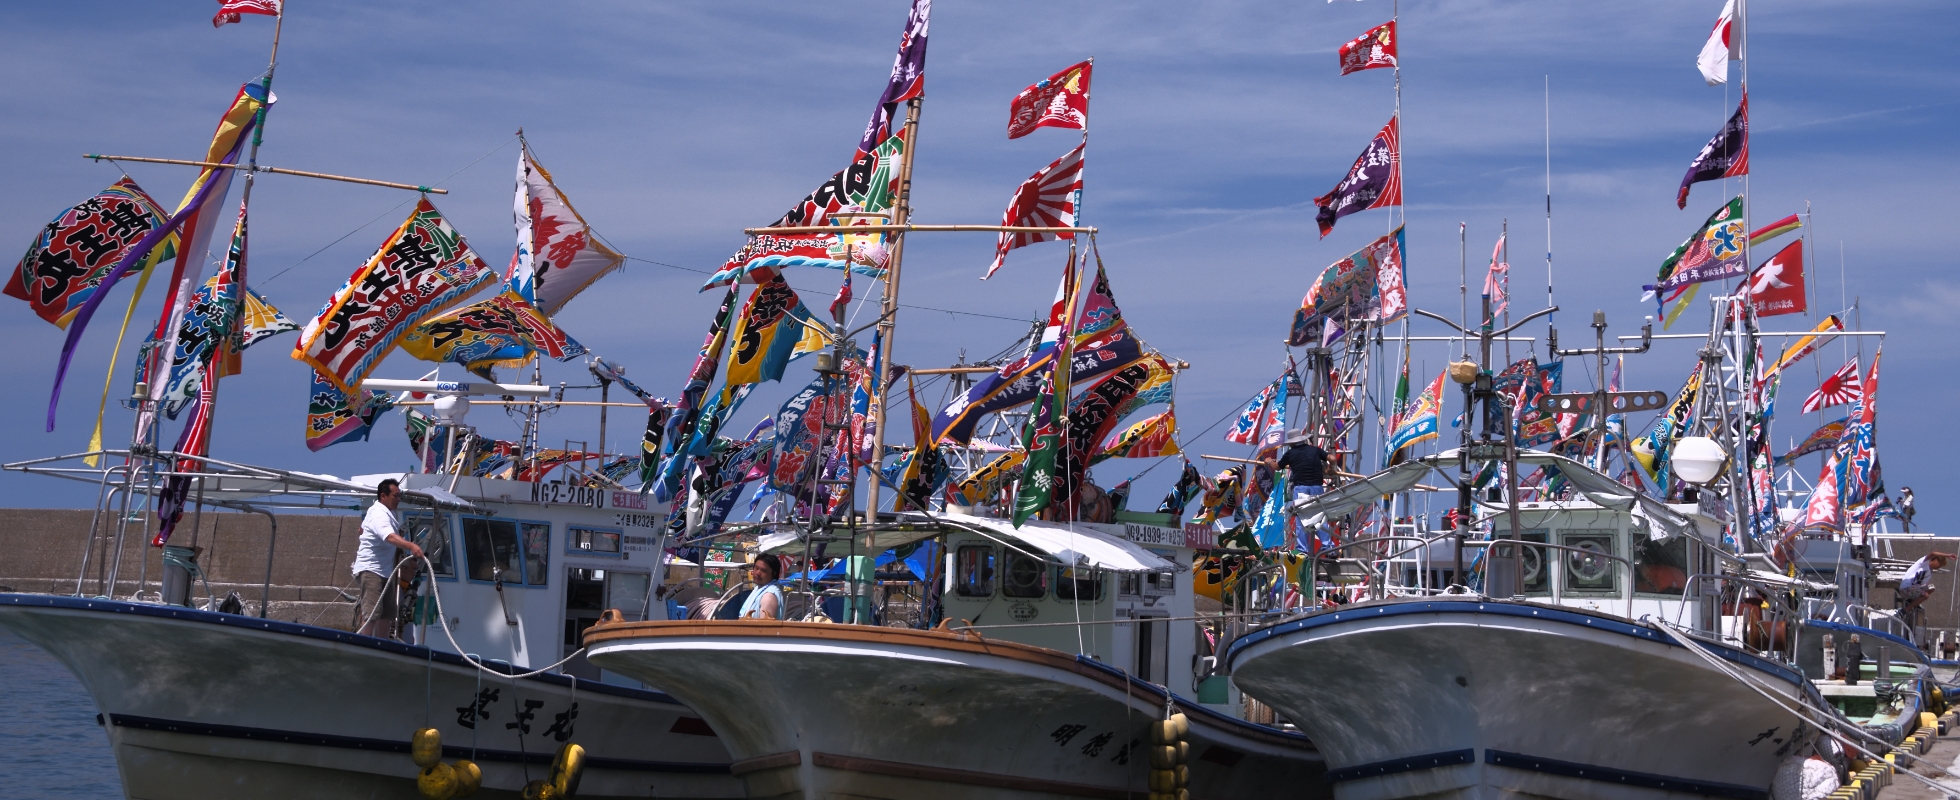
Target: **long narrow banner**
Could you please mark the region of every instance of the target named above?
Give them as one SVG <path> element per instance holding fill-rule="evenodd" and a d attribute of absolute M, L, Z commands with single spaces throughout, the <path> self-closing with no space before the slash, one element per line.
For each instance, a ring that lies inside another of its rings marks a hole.
<path fill-rule="evenodd" d="M 1391 119 L 1364 150 L 1341 181 L 1328 194 L 1313 200 L 1318 207 L 1317 222 L 1322 239 L 1332 231 L 1339 218 L 1364 210 L 1402 205 L 1402 198 L 1399 159 L 1399 116 Z"/>
<path fill-rule="evenodd" d="M 1058 349 L 1055 344 L 1049 344 L 985 377 L 933 417 L 933 441 L 968 444 L 982 415 L 1033 402 L 1039 389 L 1037 377 L 1057 357 Z M 1140 343 L 1129 332 L 1125 331 L 1078 347 L 1071 358 L 1071 382 L 1086 380 L 1126 366 L 1144 357 Z"/>
<path fill-rule="evenodd" d="M 1397 227 L 1394 231 L 1377 239 L 1322 271 L 1310 287 L 1296 315 L 1287 341 L 1294 346 L 1332 341 L 1325 336 L 1327 322 L 1339 323 L 1344 319 L 1367 319 L 1387 323 L 1402 319 L 1408 312 L 1405 258 L 1406 251 L 1404 227 Z"/>
<path fill-rule="evenodd" d="M 1843 330 L 1843 323 L 1835 314 L 1827 317 L 1816 326 L 1811 333 L 1800 338 L 1786 349 L 1773 366 L 1759 377 L 1755 383 L 1758 388 L 1766 384 L 1770 378 L 1836 338 L 1835 333 Z"/>
<path fill-rule="evenodd" d="M 148 258 L 156 247 L 198 217 L 197 213 L 214 195 L 220 197 L 229 184 L 231 169 L 206 167 L 177 210 L 163 225 L 151 229 L 133 246 L 129 247 L 75 312 L 59 357 L 48 410 L 46 430 L 53 431 L 62 386 L 75 349 L 90 320 L 115 283 L 130 271 L 154 263 Z M 265 91 L 261 85 L 243 85 L 222 119 L 204 160 L 215 163 L 235 164 L 264 103 Z M 183 255 L 198 237 L 178 247 L 180 273 L 185 263 Z M 181 275 L 173 274 L 173 282 L 182 284 Z M 166 321 L 175 315 L 165 314 Z"/>
<path fill-rule="evenodd" d="M 412 329 L 402 337 L 401 344 L 405 352 L 421 360 L 461 364 L 473 370 L 492 366 L 515 367 L 527 361 L 533 352 L 540 352 L 558 361 L 567 361 L 585 354 L 587 350 L 557 327 L 541 310 L 525 300 L 515 289 L 508 286 L 499 295 L 434 317 Z"/>
<path fill-rule="evenodd" d="M 292 357 L 313 366 L 342 392 L 352 394 L 374 365 L 422 320 L 457 303 L 495 275 L 425 197 L 419 200 L 413 212 L 365 264 L 357 269 L 304 330 Z"/>
<path fill-rule="evenodd" d="M 832 233 L 756 234 L 702 285 L 701 291 L 738 282 L 753 283 L 768 278 L 757 270 L 797 266 L 824 267 L 881 278 L 889 258 L 881 236 L 842 236 Z M 899 190 L 900 164 L 906 145 L 902 129 L 871 151 L 859 155 L 853 164 L 833 175 L 767 228 L 833 225 L 832 215 L 848 209 L 866 213 L 885 212 L 893 207 Z"/>

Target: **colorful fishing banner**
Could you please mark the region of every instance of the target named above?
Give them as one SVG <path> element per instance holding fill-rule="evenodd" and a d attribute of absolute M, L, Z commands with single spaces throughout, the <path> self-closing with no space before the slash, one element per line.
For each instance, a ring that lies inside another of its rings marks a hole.
<path fill-rule="evenodd" d="M 1399 116 L 1391 119 L 1364 150 L 1341 181 L 1327 194 L 1313 201 L 1318 208 L 1317 221 L 1322 239 L 1332 231 L 1339 218 L 1364 210 L 1402 205 L 1399 159 Z"/>
<path fill-rule="evenodd" d="M 409 217 L 329 300 L 317 317 L 307 324 L 292 355 L 334 382 L 343 393 L 353 392 L 377 362 L 422 320 L 442 312 L 495 276 L 427 198 L 422 197 Z"/>
<path fill-rule="evenodd" d="M 1812 332 L 1788 346 L 1784 352 L 1772 366 L 1758 377 L 1756 384 L 1759 387 L 1766 383 L 1770 378 L 1836 338 L 1836 332 L 1843 330 L 1843 324 L 1835 314 L 1827 317 L 1813 328 Z"/>
<path fill-rule="evenodd" d="M 1012 507 L 1012 523 L 1017 529 L 1030 518 L 1046 510 L 1058 500 L 1066 505 L 1074 499 L 1066 491 L 1058 492 L 1057 472 L 1059 452 L 1065 445 L 1061 430 L 1058 426 L 1059 406 L 1066 398 L 1057 399 L 1052 381 L 1058 367 L 1052 362 L 1038 377 L 1037 395 L 1022 437 L 1027 444 L 1027 456 Z"/>
<path fill-rule="evenodd" d="M 1341 76 L 1364 70 L 1382 68 L 1396 68 L 1397 61 L 1396 22 L 1392 20 L 1367 31 L 1360 36 L 1340 46 L 1338 51 Z"/>
<path fill-rule="evenodd" d="M 1072 498 L 1084 483 L 1087 469 L 1093 461 L 1093 455 L 1120 420 L 1118 413 L 1122 405 L 1132 398 L 1149 377 L 1150 369 L 1147 363 L 1139 361 L 1109 374 L 1088 387 L 1069 402 L 1054 473 L 1062 482 L 1064 498 Z"/>
<path fill-rule="evenodd" d="M 587 349 L 561 331 L 541 310 L 530 303 L 513 288 L 507 284 L 499 295 L 432 317 L 412 329 L 400 339 L 403 350 L 413 357 L 430 362 L 460 364 L 474 372 L 485 375 L 490 367 L 517 367 L 527 362 L 533 353 L 540 353 L 562 362 L 587 354 Z"/>
<path fill-rule="evenodd" d="M 1763 317 L 1805 312 L 1807 308 L 1804 266 L 1804 241 L 1799 239 L 1784 248 L 1756 269 L 1750 279 L 1750 295 L 1758 316 Z"/>
<path fill-rule="evenodd" d="M 659 464 L 664 431 L 671 410 L 663 406 L 650 407 L 647 424 L 641 446 L 641 457 L 639 463 L 639 475 L 643 494 L 651 489 L 657 476 L 657 468 Z"/>
<path fill-rule="evenodd" d="M 201 262 L 216 215 L 199 216 L 199 211 L 215 196 L 221 200 L 230 183 L 232 168 L 205 167 L 177 209 L 165 223 L 152 229 L 126 250 L 75 311 L 59 357 L 48 410 L 46 429 L 52 432 L 62 386 L 75 349 L 94 312 L 117 281 L 131 270 L 149 266 L 154 249 L 180 230 L 188 231 L 177 240 L 176 262 L 171 279 L 172 299 L 187 302 L 192 290 L 183 275 L 193 251 Z M 257 84 L 243 85 L 220 122 L 204 161 L 213 163 L 235 164 L 260 111 L 268 106 L 266 88 Z M 174 336 L 175 306 L 167 304 L 156 336 Z"/>
<path fill-rule="evenodd" d="M 1034 174 L 1018 186 L 1003 214 L 1001 225 L 1031 227 L 1073 227 L 1076 223 L 1076 208 L 1082 192 L 1086 139 L 1083 143 Z M 1003 231 L 998 235 L 996 255 L 982 280 L 989 278 L 1002 266 L 1008 251 L 1041 242 L 1076 238 L 1072 231 L 1037 232 L 1033 231 L 1011 232 Z"/>
<path fill-rule="evenodd" d="M 1017 139 L 1041 127 L 1052 127 L 1068 129 L 1085 129 L 1093 58 L 1071 66 L 1026 88 L 1011 101 L 1008 139 Z"/>
<path fill-rule="evenodd" d="M 1014 449 L 1002 454 L 986 464 L 956 486 L 955 490 L 966 505 L 973 505 L 988 502 L 998 495 L 1007 481 L 1016 478 L 1028 452 L 1023 449 Z"/>
<path fill-rule="evenodd" d="M 1664 293 L 1687 284 L 1737 277 L 1747 271 L 1747 262 L 1743 260 L 1746 229 L 1742 196 L 1737 196 L 1715 212 L 1697 228 L 1696 232 L 1673 251 L 1660 267 L 1656 284 L 1646 288 L 1649 292 Z"/>
<path fill-rule="evenodd" d="M 985 376 L 934 416 L 933 440 L 964 445 L 970 441 L 980 418 L 986 414 L 1016 407 L 1033 401 L 1038 391 L 1036 376 L 1059 356 L 1059 348 L 1052 343 Z M 1080 345 L 1071 355 L 1070 381 L 1080 382 L 1127 366 L 1145 357 L 1140 343 L 1130 331 L 1123 331 Z"/>
<path fill-rule="evenodd" d="M 1792 449 L 1774 460 L 1777 466 L 1789 466 L 1802 456 L 1835 448 L 1844 437 L 1851 418 L 1847 417 L 1823 425 L 1808 435 Z"/>
<path fill-rule="evenodd" d="M 1171 403 L 1174 398 L 1174 384 L 1176 371 L 1163 357 L 1152 353 L 1142 361 L 1149 368 L 1149 375 L 1139 387 L 1135 395 L 1118 409 L 1118 416 L 1123 419 L 1150 405 Z"/>
<path fill-rule="evenodd" d="M 152 392 L 166 415 L 173 419 L 196 396 L 214 359 L 223 356 L 227 365 L 233 360 L 238 325 L 243 275 L 247 250 L 247 209 L 241 204 L 225 264 L 204 286 L 195 292 L 180 317 L 179 328 L 174 337 L 175 348 L 166 361 L 168 368 L 161 390 Z"/>
<path fill-rule="evenodd" d="M 1678 189 L 1677 206 L 1684 210 L 1692 183 L 1747 175 L 1749 168 L 1748 141 L 1748 98 L 1745 90 L 1738 108 L 1722 129 L 1704 147 L 1690 165 Z"/>
<path fill-rule="evenodd" d="M 24 255 L 3 288 L 6 295 L 27 301 L 34 313 L 55 326 L 65 328 L 128 249 L 164 223 L 164 211 L 131 179 L 125 176 L 86 201 L 67 210 L 48 223 Z M 176 239 L 172 236 L 133 269 L 142 270 L 174 256 Z"/>
<path fill-rule="evenodd" d="M 1136 423 L 1126 430 L 1105 441 L 1092 456 L 1089 463 L 1093 465 L 1109 458 L 1149 458 L 1181 454 L 1177 439 L 1175 409 L 1169 409 Z"/>
<path fill-rule="evenodd" d="M 775 449 L 769 469 L 768 485 L 794 497 L 799 497 L 821 438 L 826 407 L 829 397 L 825 393 L 826 378 L 821 375 L 782 404 L 776 417 Z"/>
<path fill-rule="evenodd" d="M 893 124 L 898 104 L 922 96 L 931 0 L 913 0 L 888 81 L 868 122 L 857 147 L 860 157 L 893 135 Z"/>
<path fill-rule="evenodd" d="M 765 381 L 780 381 L 795 347 L 811 330 L 804 322 L 812 317 L 785 279 L 773 270 L 768 270 L 768 277 L 759 281 L 735 322 L 732 334 L 726 380 L 730 385 L 753 384 Z"/>
<path fill-rule="evenodd" d="M 344 442 L 366 440 L 373 424 L 380 415 L 394 405 L 394 398 L 389 393 L 365 389 L 359 402 L 352 402 L 331 378 L 315 371 L 312 375 L 306 423 L 306 444 L 309 450 L 316 452 L 328 446 Z"/>
<path fill-rule="evenodd" d="M 894 511 L 903 510 L 907 506 L 920 511 L 929 511 L 931 494 L 947 480 L 948 470 L 939 448 L 932 442 L 930 434 L 931 412 L 917 400 L 916 387 L 908 374 L 907 379 L 908 401 L 911 411 L 912 429 L 915 445 L 898 472 L 897 497 L 894 501 Z"/>
<path fill-rule="evenodd" d="M 833 233 L 754 234 L 702 287 L 702 291 L 725 285 L 758 282 L 757 269 L 808 266 L 851 271 L 873 277 L 882 277 L 889 258 L 883 236 L 874 234 L 841 236 Z M 832 216 L 841 212 L 878 213 L 891 211 L 898 194 L 905 143 L 902 129 L 869 152 L 860 154 L 849 168 L 839 171 L 767 228 L 834 225 L 842 222 Z M 871 225 L 871 219 L 859 217 L 852 224 Z"/>
<path fill-rule="evenodd" d="M 1681 389 L 1664 412 L 1657 416 L 1648 433 L 1634 440 L 1630 452 L 1655 485 L 1657 496 L 1667 497 L 1674 478 L 1669 466 L 1673 445 L 1690 427 L 1698 395 L 1704 379 L 1704 362 L 1697 362 Z"/>
<path fill-rule="evenodd" d="M 1439 374 L 1405 411 L 1389 436 L 1385 458 L 1391 460 L 1400 452 L 1415 444 L 1437 438 L 1439 434 L 1438 424 L 1444 381 L 1448 371 Z"/>
<path fill-rule="evenodd" d="M 1184 463 L 1179 479 L 1160 504 L 1156 513 L 1170 514 L 1181 519 L 1190 500 L 1198 496 L 1204 489 L 1204 477 L 1187 459 Z"/>
<path fill-rule="evenodd" d="M 1327 334 L 1348 319 L 1366 319 L 1387 323 L 1402 319 L 1409 311 L 1406 282 L 1404 228 L 1398 226 L 1394 231 L 1376 240 L 1323 270 L 1308 290 L 1295 314 L 1288 338 L 1291 346 L 1323 345 L 1340 337 L 1341 333 Z"/>
<path fill-rule="evenodd" d="M 513 209 L 517 245 L 504 279 L 518 294 L 549 315 L 557 315 L 569 300 L 600 278 L 620 268 L 626 257 L 605 247 L 525 144 L 521 144 Z"/>
<path fill-rule="evenodd" d="M 1227 442 L 1239 444 L 1252 444 L 1258 437 L 1262 429 L 1262 423 L 1266 418 L 1266 408 L 1276 400 L 1282 386 L 1281 381 L 1277 380 L 1265 387 L 1248 402 L 1238 415 L 1224 437 Z"/>

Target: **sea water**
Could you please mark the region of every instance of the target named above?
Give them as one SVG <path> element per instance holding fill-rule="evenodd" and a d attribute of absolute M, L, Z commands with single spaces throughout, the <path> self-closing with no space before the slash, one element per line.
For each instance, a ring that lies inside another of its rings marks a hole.
<path fill-rule="evenodd" d="M 6 776 L 7 796 L 26 798 L 73 798 L 91 800 L 115 800 L 123 796 L 108 737 L 96 723 L 98 711 L 85 689 L 65 667 L 44 650 L 0 628 L 0 715 L 0 775 Z"/>

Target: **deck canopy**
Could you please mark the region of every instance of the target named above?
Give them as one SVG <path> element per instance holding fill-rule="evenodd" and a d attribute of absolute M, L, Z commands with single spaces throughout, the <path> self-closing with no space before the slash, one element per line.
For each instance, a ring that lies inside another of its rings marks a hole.
<path fill-rule="evenodd" d="M 1123 574 L 1170 573 L 1189 570 L 1188 566 L 1158 555 L 1134 543 L 1098 530 L 1087 524 L 1068 524 L 1030 520 L 1017 529 L 1010 520 L 952 513 L 930 514 L 908 512 L 898 515 L 899 523 L 857 533 L 871 536 L 870 553 L 879 553 L 955 530 L 973 533 L 1047 562 L 1063 566 Z M 798 532 L 780 532 L 762 536 L 758 542 L 761 553 L 801 555 L 804 546 Z M 827 555 L 835 556 L 848 543 L 832 543 Z"/>
<path fill-rule="evenodd" d="M 1694 529 L 1692 521 L 1663 503 L 1578 461 L 1542 451 L 1518 450 L 1519 465 L 1555 467 L 1582 496 L 1599 506 L 1631 513 L 1650 521 L 1660 538 L 1668 538 Z M 1443 480 L 1454 482 L 1458 450 L 1452 449 L 1395 466 L 1371 476 L 1354 480 L 1314 497 L 1295 503 L 1292 509 L 1301 518 L 1341 516 L 1393 494 L 1410 490 L 1433 471 Z"/>

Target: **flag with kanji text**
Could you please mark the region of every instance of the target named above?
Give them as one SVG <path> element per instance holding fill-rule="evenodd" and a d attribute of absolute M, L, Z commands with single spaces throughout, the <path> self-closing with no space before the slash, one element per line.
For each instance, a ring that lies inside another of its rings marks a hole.
<path fill-rule="evenodd" d="M 1340 46 L 1338 53 L 1342 75 L 1369 69 L 1384 68 L 1393 68 L 1397 66 L 1396 22 L 1392 20 L 1367 31 L 1360 36 Z"/>
<path fill-rule="evenodd" d="M 1717 210 L 1699 226 L 1693 234 L 1673 251 L 1660 267 L 1656 284 L 1644 288 L 1651 293 L 1665 293 L 1687 284 L 1732 278 L 1743 274 L 1747 269 L 1744 253 L 1745 226 L 1743 197 L 1737 196 Z"/>
<path fill-rule="evenodd" d="M 1313 200 L 1318 209 L 1317 222 L 1322 239 L 1332 231 L 1338 219 L 1358 211 L 1402 205 L 1402 197 L 1399 161 L 1399 117 L 1392 117 L 1359 156 L 1344 177 L 1329 193 Z"/>
<path fill-rule="evenodd" d="M 757 270 L 801 266 L 846 270 L 874 277 L 882 277 L 890 256 L 882 234 L 841 234 L 834 232 L 802 232 L 772 233 L 764 231 L 754 235 L 703 284 L 701 291 L 736 283 L 753 283 L 765 278 Z M 891 211 L 896 201 L 905 146 L 903 129 L 870 151 L 858 154 L 852 164 L 829 178 L 766 228 L 810 227 L 842 224 L 832 216 L 844 212 L 873 214 Z M 874 218 L 855 218 L 851 224 L 869 226 Z"/>
<path fill-rule="evenodd" d="M 1690 165 L 1678 189 L 1677 206 L 1684 209 L 1693 183 L 1745 175 L 1749 169 L 1748 140 L 1748 99 L 1745 91 L 1737 110 L 1721 130 L 1707 143 Z"/>
<path fill-rule="evenodd" d="M 331 297 L 318 315 L 304 327 L 293 357 L 314 367 L 344 393 L 352 393 L 377 363 L 417 325 L 460 301 L 496 276 L 426 197 L 420 199 L 409 217 Z"/>
<path fill-rule="evenodd" d="M 1093 61 L 1087 60 L 1071 66 L 1026 88 L 1011 101 L 1008 139 L 1020 138 L 1041 127 L 1052 127 L 1068 129 L 1086 129 L 1086 116 Z"/>
<path fill-rule="evenodd" d="M 411 329 L 402 339 L 402 350 L 420 360 L 460 364 L 479 374 L 488 374 L 489 367 L 517 367 L 527 362 L 535 352 L 562 362 L 584 355 L 587 350 L 557 327 L 544 312 L 507 285 L 499 295 L 433 317 Z"/>
<path fill-rule="evenodd" d="M 125 176 L 82 203 L 64 211 L 42 229 L 5 284 L 4 294 L 27 302 L 34 313 L 55 326 L 64 328 L 126 251 L 163 222 L 167 214 L 131 179 Z M 176 239 L 173 235 L 133 268 L 138 272 L 174 256 Z"/>
<path fill-rule="evenodd" d="M 212 20 L 213 27 L 221 27 L 226 24 L 240 22 L 244 14 L 262 15 L 276 17 L 281 14 L 281 0 L 219 0 L 220 8 Z"/>
<path fill-rule="evenodd" d="M 1114 435 L 1102 444 L 1090 461 L 1092 465 L 1108 458 L 1144 458 L 1176 455 L 1181 452 L 1176 441 L 1176 418 L 1174 409 L 1168 409 L 1163 412 L 1145 419 Z"/>
<path fill-rule="evenodd" d="M 857 150 L 860 158 L 896 134 L 893 129 L 898 104 L 922 96 L 931 0 L 913 0 L 887 83 L 862 134 Z"/>
<path fill-rule="evenodd" d="M 1401 451 L 1415 444 L 1437 438 L 1439 434 L 1438 425 L 1446 371 L 1439 374 L 1403 413 L 1388 437 L 1386 457 L 1392 460 Z"/>
<path fill-rule="evenodd" d="M 1749 293 L 1758 316 L 1762 317 L 1805 312 L 1807 308 L 1805 286 L 1803 239 L 1797 239 L 1755 269 L 1750 279 Z"/>

